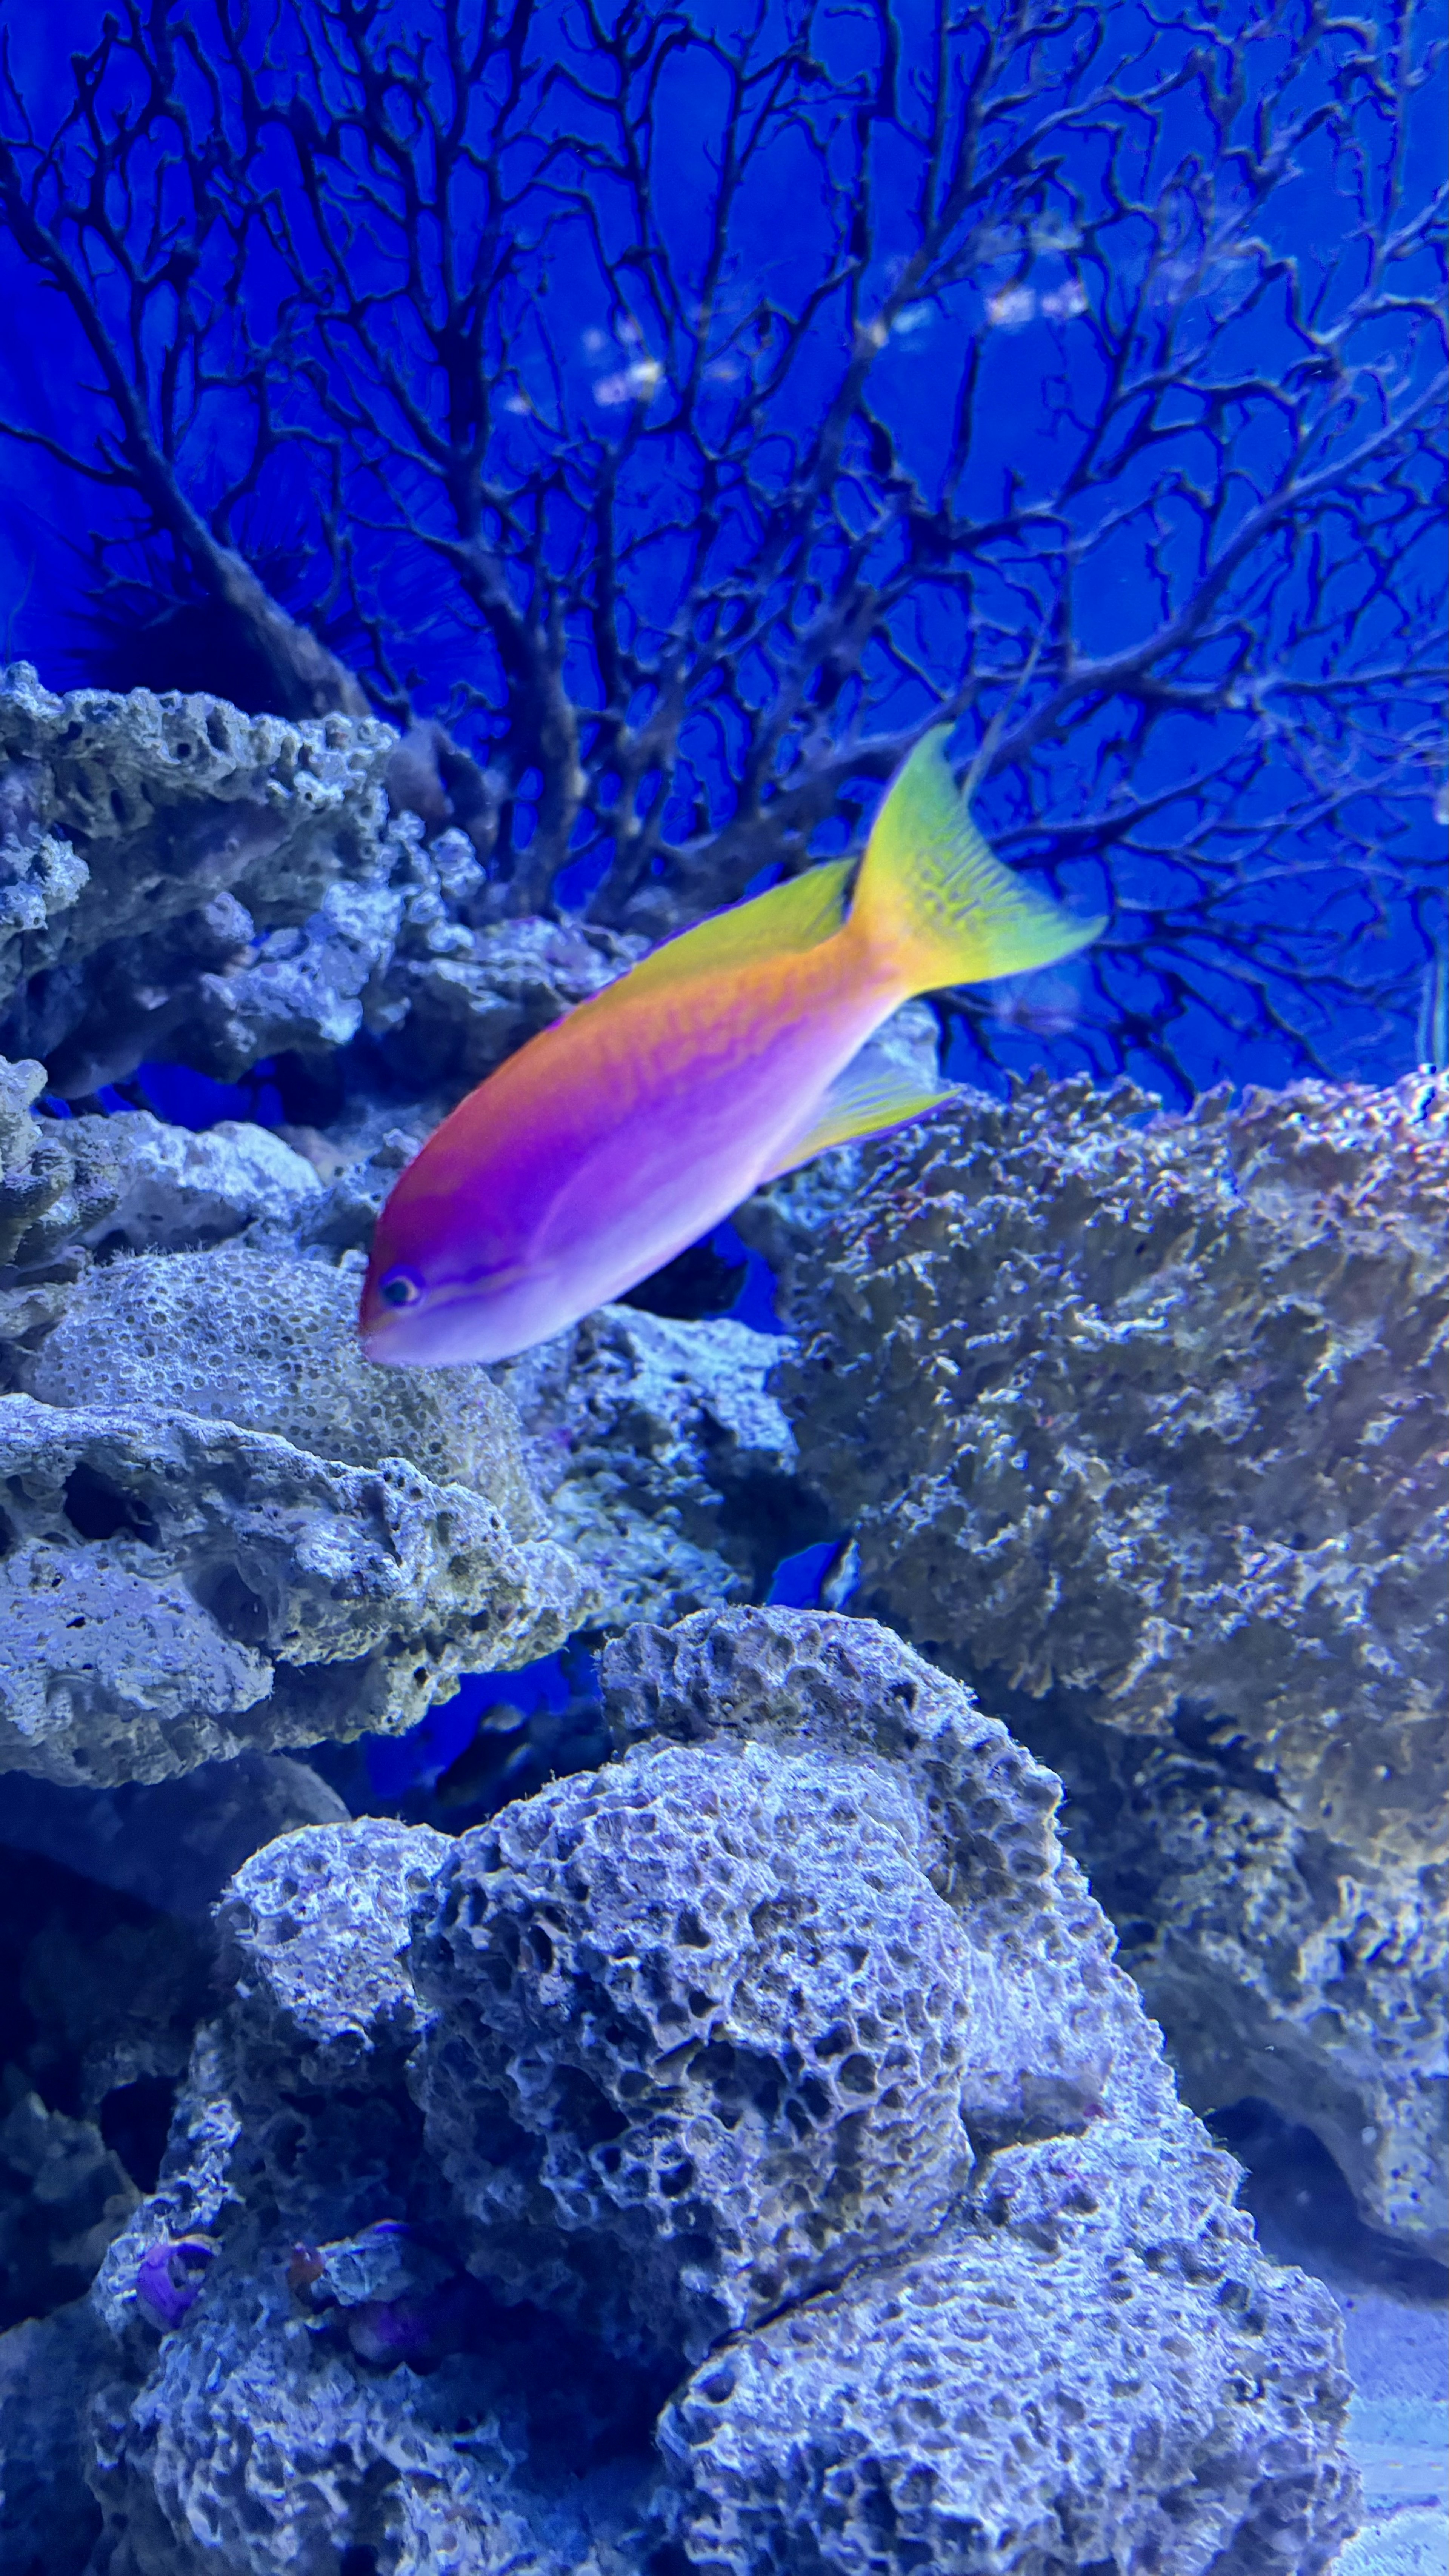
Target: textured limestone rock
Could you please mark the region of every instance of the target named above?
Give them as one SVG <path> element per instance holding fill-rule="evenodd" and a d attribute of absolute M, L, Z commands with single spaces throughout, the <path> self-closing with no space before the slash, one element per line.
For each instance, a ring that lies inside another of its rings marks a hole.
<path fill-rule="evenodd" d="M 28 1390 L 49 1406 L 153 1409 L 163 1419 L 178 1410 L 277 1434 L 316 1456 L 374 1467 L 389 1457 L 406 1458 L 438 1481 L 459 1481 L 487 1494 L 520 1535 L 535 1536 L 543 1521 L 525 1471 L 516 1415 L 482 1368 L 402 1371 L 378 1368 L 364 1359 L 356 1335 L 359 1271 L 245 1248 L 118 1259 L 92 1272 L 27 1374 Z"/>
<path fill-rule="evenodd" d="M 396 1454 L 369 1468 L 338 1464 L 274 1434 L 190 1414 L 111 1408 L 65 1410 L 16 1394 L 0 1401 L 0 1478 L 8 1551 L 0 1565 L 0 1764 L 82 1787 L 163 1778 L 233 1754 L 413 1724 L 460 1670 L 496 1668 L 552 1651 L 574 1629 L 590 1600 L 572 1560 L 548 1539 L 514 1538 L 498 1505 L 469 1485 L 434 1480 Z"/>
<path fill-rule="evenodd" d="M 71 1097 L 126 1077 L 144 1059 L 170 1055 L 225 1081 L 279 1051 L 319 1058 L 367 1032 L 395 1078 L 444 1107 L 523 1040 L 622 970 L 647 944 L 595 929 L 532 920 L 479 928 L 469 922 L 484 874 L 464 833 L 444 830 L 427 845 L 416 814 L 389 810 L 388 774 L 399 744 L 389 725 L 335 716 L 304 722 L 249 716 L 208 695 L 46 691 L 28 664 L 0 671 L 0 1047 L 45 1058 L 53 1085 Z"/>
<path fill-rule="evenodd" d="M 87 1116 L 58 1123 L 59 1140 L 73 1152 L 80 1150 L 115 1170 L 116 1205 L 90 1224 L 84 1241 L 111 1251 L 123 1244 L 135 1251 L 166 1252 L 216 1244 L 258 1224 L 287 1229 L 303 1220 L 322 1189 L 313 1167 L 273 1132 L 250 1122 L 226 1120 L 201 1133 L 170 1125 L 144 1110 L 110 1117 Z"/>
<path fill-rule="evenodd" d="M 390 1819 L 368 1818 L 342 1825 L 298 1828 L 257 1852 L 236 1875 L 219 1911 L 224 1972 L 234 1992 L 236 2025 L 245 2048 L 285 2086 L 323 2089 L 353 2084 L 379 2059 L 395 2073 L 418 2035 L 420 2016 L 407 1961 L 413 1907 L 430 1889 L 450 1850 L 447 1839 L 427 1826 L 407 1827 Z"/>
<path fill-rule="evenodd" d="M 1320 2131 L 1377 2224 L 1443 2244 L 1443 1916 L 1445 1511 L 1444 1322 L 1449 1306 L 1449 1091 L 1419 1076 L 1384 1094 L 1316 1085 L 1169 1118 L 1131 1088 L 1031 1087 L 1010 1106 L 969 1103 L 883 1153 L 860 1200 L 794 1259 L 799 1353 L 780 1373 L 806 1476 L 858 1530 L 862 1601 L 989 1688 L 1068 1774 L 1082 1855 L 1132 1942 L 1131 1961 L 1200 2107 L 1255 2091 Z"/>
<path fill-rule="evenodd" d="M 47 692 L 27 664 L 0 674 L 0 1046 L 45 1058 L 56 1086 L 69 1096 L 128 1075 L 143 1058 L 174 1052 L 227 1079 L 253 1060 L 250 1044 L 339 1042 L 361 1023 L 361 985 L 387 954 L 389 922 L 371 917 L 395 865 L 382 782 L 395 737 L 385 724 L 334 717 L 303 723 L 247 716 L 209 696 Z M 244 1007 L 258 978 L 295 959 L 272 959 L 268 938 L 291 931 L 327 951 L 328 1006 L 317 1016 L 317 978 L 293 1019 Z M 413 821 L 390 827 L 399 845 L 416 846 L 419 828 Z M 332 1004 L 351 981 L 352 1027 Z M 239 1043 L 230 1034 L 239 1012 L 248 1025 Z"/>
<path fill-rule="evenodd" d="M 394 955 L 369 1007 L 369 1024 L 392 1071 L 413 1091 L 457 1098 L 531 1037 L 612 980 L 646 952 L 648 941 L 584 923 L 525 918 L 473 929 L 461 918 L 482 872 L 472 876 L 444 866 L 437 894 L 413 898 Z"/>
<path fill-rule="evenodd" d="M 1258 2576 L 1291 2564 L 1296 2576 L 1324 2576 L 1353 2503 L 1354 2473 L 1325 2465 L 1322 2424 L 1342 2403 L 1337 2318 L 1323 2289 L 1296 2275 L 1266 2313 L 1251 2274 L 1173 2175 L 1140 2189 L 1124 2225 L 1120 2168 L 1105 2191 L 1088 2158 L 1036 2149 L 1029 2226 L 951 2226 L 927 2254 L 882 2267 L 845 2291 L 774 2320 L 698 2369 L 661 2426 L 661 2445 L 681 2495 L 675 2525 L 688 2564 L 746 2576 L 787 2576 L 801 2566 L 982 2571 L 1148 2567 Z M 1245 2348 L 1253 2353 L 1253 2394 L 1244 2375 Z"/>
<path fill-rule="evenodd" d="M 620 1757 L 600 1775 L 558 1781 L 456 1842 L 375 1819 L 292 1832 L 245 1863 L 224 1903 L 221 2018 L 200 2037 L 160 2185 L 107 2252 L 92 2300 L 115 2359 L 88 2417 L 106 2533 L 97 2562 L 117 2576 L 324 2576 L 365 2558 L 379 2576 L 448 2569 L 633 2576 L 646 2564 L 817 2576 L 1150 2565 L 1162 2576 L 1320 2576 L 1356 2517 L 1335 2309 L 1320 2288 L 1265 2261 L 1232 2197 L 1236 2171 L 1177 2102 L 1158 2042 L 1053 1822 L 1054 1782 L 963 1690 L 869 1622 L 758 1610 L 698 1614 L 670 1632 L 636 1628 L 609 1653 L 606 1686 Z M 160 2346 L 135 2292 L 168 2259 L 186 2284 Z"/>
<path fill-rule="evenodd" d="M 665 1620 L 763 1590 L 779 1557 L 801 1541 L 794 1531 L 802 1500 L 794 1477 L 794 1436 L 764 1380 L 781 1352 L 780 1340 L 727 1318 L 685 1322 L 614 1304 L 494 1372 L 523 1419 L 531 1470 L 558 1532 L 600 1583 L 610 1623 L 646 1616 Z"/>
<path fill-rule="evenodd" d="M 46 1067 L 35 1061 L 9 1062 L 0 1056 L 0 1389 L 11 1383 L 25 1353 L 35 1348 L 64 1308 L 69 1290 L 89 1262 L 82 1237 L 106 1224 L 119 1202 L 120 1179 L 101 1121 L 69 1122 L 37 1119 L 31 1108 L 46 1086 Z"/>

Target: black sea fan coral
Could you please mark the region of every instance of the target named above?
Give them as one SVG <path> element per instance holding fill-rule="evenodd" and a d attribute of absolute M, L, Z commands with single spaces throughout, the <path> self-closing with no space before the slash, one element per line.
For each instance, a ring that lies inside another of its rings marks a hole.
<path fill-rule="evenodd" d="M 1411 898 L 1437 904 L 1442 672 L 1443 199 L 1427 176 L 1438 54 L 1414 15 L 1329 20 L 1308 0 L 1112 7 L 945 13 L 935 38 L 886 9 L 843 20 L 811 0 L 783 20 L 440 1 L 284 0 L 262 21 L 232 0 L 165 0 L 105 26 L 65 74 L 36 26 L 0 81 L 0 274 L 14 322 L 0 379 L 15 562 L 44 566 L 9 628 L 43 662 L 55 648 L 42 608 L 78 587 L 46 529 L 79 524 L 113 678 L 118 618 L 137 629 L 133 680 L 245 692 L 258 713 L 385 715 L 407 733 L 393 788 L 434 830 L 459 825 L 487 867 L 490 918 L 586 907 L 595 922 L 656 938 L 839 845 L 929 722 L 964 717 L 976 734 L 988 837 L 1118 922 L 1075 993 L 1005 997 L 970 1028 L 1000 1062 L 1035 1025 L 1071 1034 L 1074 1060 L 1142 1067 L 1180 1091 L 1259 1047 L 1261 1073 L 1362 1069 L 1393 1028 L 1407 1056 L 1422 935 Z"/>

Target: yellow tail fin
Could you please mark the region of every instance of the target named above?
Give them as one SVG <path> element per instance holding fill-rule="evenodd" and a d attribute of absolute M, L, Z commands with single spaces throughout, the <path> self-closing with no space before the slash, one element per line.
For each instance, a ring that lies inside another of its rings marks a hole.
<path fill-rule="evenodd" d="M 851 909 L 851 922 L 875 955 L 890 959 L 900 970 L 903 995 L 1015 974 L 1057 962 L 1092 942 L 1107 918 L 1074 920 L 1050 899 L 1028 887 L 995 857 L 971 819 L 967 803 L 958 792 L 944 748 L 952 728 L 942 725 L 924 736 L 893 780 L 871 830 Z"/>

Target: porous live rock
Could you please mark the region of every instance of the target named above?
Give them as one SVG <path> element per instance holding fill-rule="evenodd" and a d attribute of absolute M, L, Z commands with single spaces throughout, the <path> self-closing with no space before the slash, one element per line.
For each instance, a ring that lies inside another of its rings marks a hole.
<path fill-rule="evenodd" d="M 10 1384 L 23 1355 L 35 1348 L 63 1310 L 69 1291 L 89 1262 L 82 1238 L 112 1216 L 120 1195 L 119 1175 L 106 1138 L 91 1131 L 105 1122 L 41 1121 L 31 1107 L 47 1086 L 46 1067 L 33 1059 L 12 1063 L 0 1056 L 0 1389 Z"/>
<path fill-rule="evenodd" d="M 385 1818 L 363 1818 L 345 1825 L 298 1828 L 255 1853 L 238 1872 L 218 1912 L 224 1974 L 232 1987 L 234 2038 L 256 2071 L 257 2062 L 282 2089 L 346 2087 L 383 2067 L 397 2073 L 418 2035 L 420 2017 L 407 1961 L 413 1906 L 428 1891 L 450 1848 L 445 1837 L 426 1826 L 409 1827 Z"/>
<path fill-rule="evenodd" d="M 645 1616 L 664 1620 L 763 1591 L 779 1557 L 819 1535 L 794 1475 L 794 1437 L 765 1381 L 783 1346 L 729 1317 L 681 1321 L 614 1304 L 494 1372 L 523 1421 L 530 1467 L 559 1539 L 571 1547 L 599 1583 L 610 1624 Z"/>
<path fill-rule="evenodd" d="M 1321 2576 L 1356 2519 L 1337 2313 L 1322 2289 L 1265 2261 L 1232 2197 L 1237 2172 L 1178 2103 L 1154 2032 L 1052 1822 L 1056 1783 L 959 1687 L 868 1621 L 738 1610 L 630 1632 L 605 1658 L 618 1758 L 599 1775 L 557 1781 L 456 1842 L 376 1818 L 289 1834 L 244 1864 L 225 1902 L 223 2010 L 200 2038 L 159 2188 L 107 2251 L 92 2299 L 115 2358 L 90 2414 L 93 2477 L 116 2576 L 332 2576 L 354 2550 L 385 2576 L 439 2567 L 613 2576 L 664 2562 L 744 2576 L 945 2570 L 1151 2565 L 1163 2576 Z M 188 2283 L 160 2345 L 135 2292 L 169 2246 Z"/>
<path fill-rule="evenodd" d="M 387 779 L 400 747 L 394 729 L 374 719 L 252 717 L 206 694 L 46 690 L 25 663 L 0 671 L 0 1047 L 45 1059 L 52 1084 L 69 1099 L 128 1077 L 145 1059 L 174 1058 L 225 1081 L 280 1052 L 318 1060 L 365 1036 L 393 1078 L 430 1099 L 435 1116 L 521 1042 L 630 964 L 647 943 L 596 928 L 535 920 L 475 925 L 485 874 L 465 833 L 448 829 L 427 840 L 416 813 L 390 809 Z"/>
<path fill-rule="evenodd" d="M 520 1535 L 536 1535 L 543 1520 L 524 1468 L 517 1415 L 481 1367 L 434 1371 L 381 1369 L 365 1359 L 356 1334 L 360 1270 L 242 1248 L 118 1259 L 92 1272 L 27 1374 L 28 1391 L 53 1406 L 152 1408 L 163 1417 L 179 1410 L 281 1435 L 315 1456 L 374 1467 L 388 1457 L 404 1457 L 441 1482 L 456 1480 L 486 1492 Z"/>
<path fill-rule="evenodd" d="M 413 1092 L 457 1098 L 530 1038 L 609 983 L 647 951 L 648 941 L 581 922 L 563 923 L 528 917 L 472 929 L 466 921 L 470 888 L 454 874 L 432 898 L 414 898 L 388 968 L 369 1007 L 368 1022 L 390 1071 Z"/>
<path fill-rule="evenodd" d="M 1281 1094 L 1209 1095 L 1180 1117 L 1130 1087 L 1034 1084 L 1008 1105 L 971 1101 L 883 1151 L 858 1202 L 794 1257 L 798 1348 L 777 1381 L 800 1442 L 802 1472 L 857 1529 L 865 1606 L 989 1689 L 1068 1776 L 1075 1845 L 1130 1941 L 1130 1961 L 1198 2108 L 1256 2094 L 1319 2132 L 1374 2223 L 1434 2249 L 1446 2243 L 1444 2091 L 1445 1520 L 1444 1325 L 1449 1306 L 1449 1086 L 1417 1076 L 1386 1092 L 1311 1084 Z"/>
<path fill-rule="evenodd" d="M 0 1404 L 0 1509 L 10 1547 L 0 1564 L 0 1766 L 85 1788 L 166 1778 L 204 1761 L 413 1723 L 463 1669 L 497 1669 L 553 1650 L 590 1614 L 596 1594 L 571 1557 L 549 1537 L 528 1479 L 514 1410 L 481 1370 L 394 1373 L 369 1366 L 356 1343 L 356 1268 L 224 1244 L 208 1251 L 122 1255 L 90 1270 L 24 1371 L 27 1391 Z"/>
<path fill-rule="evenodd" d="M 170 1124 L 143 1110 L 104 1117 L 90 1115 L 53 1123 L 60 1140 L 74 1154 L 78 1147 L 115 1172 L 116 1203 L 91 1221 L 83 1239 L 92 1248 L 163 1252 L 204 1247 L 227 1240 L 252 1227 L 294 1228 L 323 1191 L 313 1166 L 272 1131 L 251 1122 L 226 1119 L 199 1133 Z"/>
<path fill-rule="evenodd" d="M 420 828 L 412 818 L 388 825 L 383 779 L 396 737 L 383 723 L 332 716 L 304 723 L 250 716 L 206 695 L 47 691 L 23 662 L 0 674 L 0 1046 L 46 1059 L 55 1086 L 68 1097 L 129 1075 L 144 1058 L 174 1053 L 227 1079 L 248 1064 L 258 1016 L 248 997 L 277 965 L 266 940 L 293 930 L 326 947 L 334 1001 L 344 948 L 356 1028 L 361 1022 L 360 984 L 387 953 L 387 924 L 359 918 L 391 878 L 398 847 L 416 845 Z M 267 1044 L 336 1041 L 350 1032 L 331 1004 L 319 1013 L 315 978 L 293 1023 L 275 1010 L 262 1029 Z"/>

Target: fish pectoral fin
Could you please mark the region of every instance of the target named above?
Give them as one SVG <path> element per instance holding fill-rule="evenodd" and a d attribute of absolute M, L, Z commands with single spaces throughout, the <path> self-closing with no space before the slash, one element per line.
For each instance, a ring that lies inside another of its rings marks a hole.
<path fill-rule="evenodd" d="M 806 1119 L 781 1146 L 759 1185 L 782 1176 L 832 1147 L 886 1133 L 957 1097 L 957 1086 L 928 1086 L 910 1071 L 867 1049 L 850 1063 L 812 1107 Z"/>

